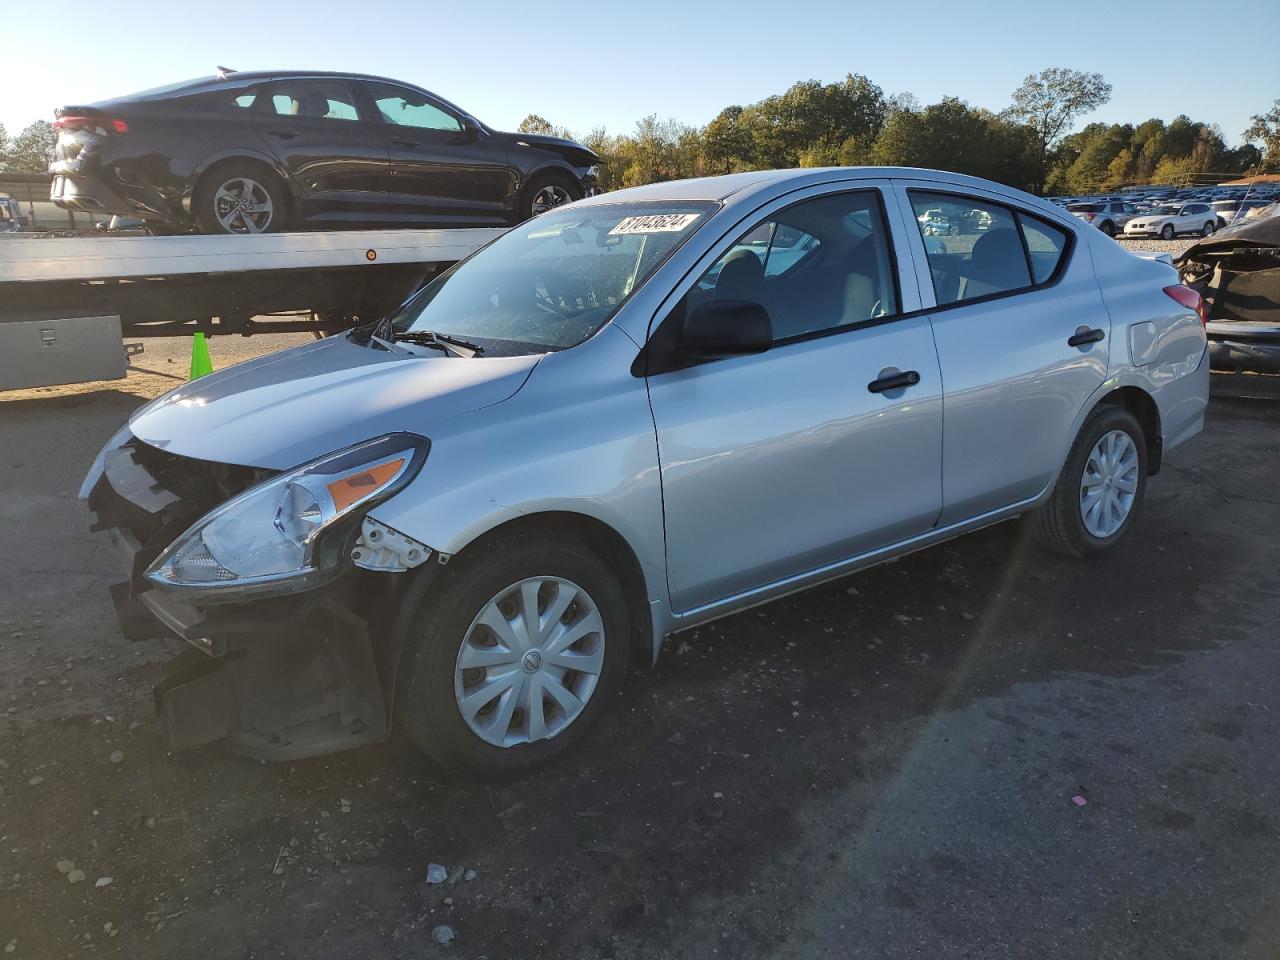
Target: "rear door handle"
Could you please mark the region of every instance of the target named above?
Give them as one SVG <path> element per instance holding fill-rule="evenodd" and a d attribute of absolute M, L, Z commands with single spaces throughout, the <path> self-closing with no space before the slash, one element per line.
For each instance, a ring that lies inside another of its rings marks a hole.
<path fill-rule="evenodd" d="M 920 374 L 916 371 L 910 370 L 882 377 L 869 383 L 867 389 L 873 393 L 879 393 L 914 386 L 920 382 Z"/>
<path fill-rule="evenodd" d="M 282 139 L 294 139 L 297 135 L 295 132 L 283 129 L 272 129 L 267 131 L 272 135 Z"/>
<path fill-rule="evenodd" d="M 1072 347 L 1077 347 L 1103 340 L 1105 336 L 1104 330 L 1095 328 L 1091 329 L 1081 328 L 1067 340 L 1068 345 Z"/>
<path fill-rule="evenodd" d="M 405 138 L 393 138 L 391 142 L 396 145 L 413 148 L 417 146 L 419 142 L 418 141 Z"/>

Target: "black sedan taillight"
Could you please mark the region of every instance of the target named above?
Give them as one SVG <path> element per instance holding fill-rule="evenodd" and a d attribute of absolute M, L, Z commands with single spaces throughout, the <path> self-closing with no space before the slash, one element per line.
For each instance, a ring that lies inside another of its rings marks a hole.
<path fill-rule="evenodd" d="M 100 116 L 82 115 L 65 115 L 56 117 L 54 124 L 55 129 L 62 131 L 84 131 L 103 136 L 123 134 L 127 132 L 129 128 L 127 122 L 123 119 Z"/>

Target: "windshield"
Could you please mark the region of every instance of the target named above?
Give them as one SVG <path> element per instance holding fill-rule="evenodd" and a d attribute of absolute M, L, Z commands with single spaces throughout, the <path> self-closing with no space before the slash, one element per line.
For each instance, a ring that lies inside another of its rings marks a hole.
<path fill-rule="evenodd" d="M 553 351 L 571 347 L 590 337 L 611 318 L 620 306 L 687 237 L 711 216 L 715 203 L 613 203 L 552 211 L 516 227 L 427 286 L 391 317 L 395 331 L 431 331 L 480 344 L 486 355 L 515 355 Z"/>
<path fill-rule="evenodd" d="M 1181 207 L 1164 205 L 1154 208 L 1151 212 L 1152 215 L 1177 215 Z"/>

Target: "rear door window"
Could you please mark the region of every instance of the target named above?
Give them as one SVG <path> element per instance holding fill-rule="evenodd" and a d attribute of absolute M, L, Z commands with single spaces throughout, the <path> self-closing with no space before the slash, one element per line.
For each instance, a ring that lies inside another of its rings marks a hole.
<path fill-rule="evenodd" d="M 352 89 L 346 81 L 322 79 L 300 79 L 275 82 L 271 87 L 270 110 L 276 116 L 347 121 L 357 121 L 359 116 Z"/>
<path fill-rule="evenodd" d="M 928 259 L 937 305 L 943 306 L 1026 289 L 1046 283 L 1059 271 L 1070 245 L 1070 232 L 1041 218 L 988 200 L 909 190 L 911 204 Z"/>
<path fill-rule="evenodd" d="M 937 302 L 941 306 L 1032 286 L 1032 280 L 1015 216 L 1012 209 L 983 200 L 910 191 L 913 212 L 926 249 Z"/>

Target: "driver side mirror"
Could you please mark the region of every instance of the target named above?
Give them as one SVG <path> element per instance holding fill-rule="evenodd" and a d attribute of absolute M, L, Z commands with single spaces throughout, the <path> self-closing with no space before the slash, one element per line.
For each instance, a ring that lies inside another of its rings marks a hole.
<path fill-rule="evenodd" d="M 757 302 L 745 300 L 715 300 L 700 305 L 692 310 L 684 319 L 679 341 L 680 352 L 694 358 L 707 360 L 765 352 L 773 343 L 773 333 L 770 320 L 764 307 Z"/>

